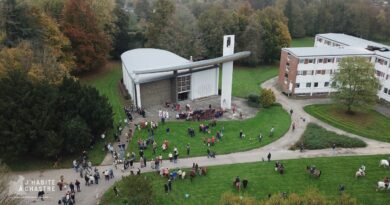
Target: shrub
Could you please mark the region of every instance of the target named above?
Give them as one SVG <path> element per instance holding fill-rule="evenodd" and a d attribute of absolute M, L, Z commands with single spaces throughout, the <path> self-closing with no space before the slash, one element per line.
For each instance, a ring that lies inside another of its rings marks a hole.
<path fill-rule="evenodd" d="M 229 192 L 227 192 L 223 194 L 220 200 L 219 205 L 254 205 L 258 204 L 255 199 L 250 197 L 244 196 L 237 196 L 236 194 Z"/>
<path fill-rule="evenodd" d="M 300 140 L 296 143 L 294 147 L 291 147 L 294 149 L 299 147 L 302 142 L 304 145 L 305 149 L 313 150 L 318 149 L 331 148 L 333 144 L 336 144 L 336 147 L 350 148 L 357 147 L 365 147 L 366 143 L 360 139 L 354 138 L 349 137 L 344 135 L 340 135 L 330 131 L 328 131 L 314 123 L 309 123 L 305 131 L 302 135 Z"/>
<path fill-rule="evenodd" d="M 260 105 L 260 96 L 256 94 L 252 94 L 248 95 L 248 105 L 252 107 L 259 107 Z"/>
<path fill-rule="evenodd" d="M 260 99 L 260 104 L 264 107 L 266 108 L 272 106 L 275 102 L 276 98 L 275 95 L 271 89 L 263 89 L 261 90 Z"/>

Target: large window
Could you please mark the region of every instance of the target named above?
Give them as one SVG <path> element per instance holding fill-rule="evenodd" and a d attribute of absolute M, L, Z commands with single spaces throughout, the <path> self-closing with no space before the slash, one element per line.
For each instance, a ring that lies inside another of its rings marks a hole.
<path fill-rule="evenodd" d="M 177 77 L 177 91 L 178 93 L 189 92 L 191 89 L 191 76 L 189 75 L 185 76 L 181 76 Z"/>
<path fill-rule="evenodd" d="M 311 83 L 306 83 L 306 87 L 308 88 L 311 87 Z"/>

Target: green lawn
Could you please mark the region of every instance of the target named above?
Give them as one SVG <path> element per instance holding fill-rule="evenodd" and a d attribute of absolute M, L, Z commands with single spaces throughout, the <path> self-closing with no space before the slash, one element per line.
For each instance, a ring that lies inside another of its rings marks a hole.
<path fill-rule="evenodd" d="M 210 129 L 212 133 L 208 134 L 200 133 L 198 128 L 201 122 L 190 122 L 186 121 L 180 122 L 168 122 L 164 125 L 160 124 L 155 133 L 155 139 L 158 145 L 157 154 L 163 153 L 163 159 L 167 159 L 168 151 L 162 153 L 161 146 L 164 140 L 169 140 L 169 149 L 171 152 L 176 145 L 179 151 L 180 157 L 187 157 L 186 152 L 186 146 L 189 142 L 191 149 L 190 157 L 197 156 L 206 155 L 207 146 L 203 142 L 203 137 L 208 137 L 215 136 L 216 132 L 224 128 L 222 140 L 210 148 L 218 154 L 223 154 L 251 149 L 263 146 L 272 142 L 279 138 L 289 129 L 291 120 L 289 114 L 278 105 L 276 105 L 266 109 L 261 109 L 254 118 L 241 121 L 218 121 L 217 126 Z M 143 139 L 147 139 L 148 135 L 146 129 L 135 132 L 134 138 L 130 144 L 129 151 L 134 151 L 138 157 L 138 146 L 137 141 L 140 137 Z M 196 135 L 192 139 L 187 133 L 187 128 L 194 127 Z M 146 157 L 149 161 L 153 155 L 150 146 L 145 152 Z M 239 132 L 241 128 L 245 135 L 245 139 L 241 140 L 239 137 Z M 272 126 L 276 129 L 273 137 L 269 137 L 269 133 Z M 263 135 L 262 143 L 258 141 L 258 136 L 261 131 Z M 170 134 L 166 134 L 166 128 L 170 128 Z"/>
<path fill-rule="evenodd" d="M 344 135 L 340 135 L 334 132 L 329 131 L 323 128 L 318 125 L 313 123 L 309 123 L 305 131 L 302 135 L 300 140 L 296 143 L 293 149 L 295 148 L 299 149 L 302 142 L 304 144 L 304 148 L 309 150 L 320 149 L 331 148 L 333 144 L 336 144 L 336 147 L 348 148 L 359 147 L 365 147 L 366 143 L 360 139 L 354 138 L 349 137 Z"/>
<path fill-rule="evenodd" d="M 314 37 L 303 37 L 305 38 L 301 38 L 293 39 L 291 43 L 291 47 L 313 47 L 314 45 Z"/>
<path fill-rule="evenodd" d="M 377 140 L 386 142 L 390 142 L 390 119 L 383 115 L 373 110 L 359 111 L 354 115 L 350 115 L 346 114 L 345 109 L 337 105 L 332 104 L 328 105 L 310 105 L 305 107 L 304 110 L 308 113 L 317 118 L 336 127 L 351 133 L 364 137 L 371 138 Z"/>
<path fill-rule="evenodd" d="M 243 98 L 247 98 L 250 93 L 259 94 L 260 92 L 260 84 L 278 75 L 278 66 L 271 66 L 249 67 L 242 67 L 238 66 L 234 68 L 233 72 L 233 76 L 232 95 L 234 96 Z M 220 71 L 220 76 L 219 86 L 221 89 L 221 80 L 222 76 Z"/>
<path fill-rule="evenodd" d="M 356 198 L 360 204 L 374 205 L 388 204 L 389 196 L 390 191 L 375 191 L 377 181 L 382 180 L 384 176 L 390 176 L 390 170 L 378 167 L 379 160 L 389 156 L 360 156 L 352 157 L 314 158 L 310 159 L 284 160 L 280 161 L 286 166 L 286 171 L 283 176 L 274 171 L 274 163 L 263 162 L 209 167 L 207 176 L 196 177 L 192 183 L 188 179 L 174 181 L 172 185 L 172 192 L 165 195 L 163 185 L 167 181 L 154 173 L 144 174 L 151 179 L 156 198 L 156 202 L 160 205 L 164 205 L 185 204 L 189 205 L 196 204 L 217 204 L 222 194 L 229 191 L 238 194 L 236 190 L 232 187 L 232 183 L 236 176 L 240 176 L 241 179 L 247 178 L 249 182 L 247 190 L 243 191 L 240 195 L 254 197 L 259 200 L 266 198 L 269 193 L 278 193 L 282 192 L 302 194 L 308 187 L 316 187 L 331 200 L 339 196 L 338 189 L 339 184 L 345 184 L 345 192 Z M 104 195 L 103 204 L 121 204 L 122 198 L 113 196 L 112 187 Z M 305 169 L 307 165 L 314 165 L 322 171 L 322 175 L 319 179 L 313 178 L 306 173 Z M 355 179 L 355 173 L 363 162 L 366 166 L 367 177 Z M 116 185 L 122 194 L 126 192 L 126 185 L 118 181 Z M 189 199 L 184 199 L 185 192 L 190 195 Z"/>

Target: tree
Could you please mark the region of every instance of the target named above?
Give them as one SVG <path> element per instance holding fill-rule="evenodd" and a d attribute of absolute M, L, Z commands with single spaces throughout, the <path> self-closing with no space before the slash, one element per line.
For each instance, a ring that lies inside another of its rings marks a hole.
<path fill-rule="evenodd" d="M 302 7 L 301 2 L 296 0 L 288 0 L 285 7 L 284 12 L 285 15 L 288 19 L 288 27 L 292 37 L 299 38 L 304 37 L 305 35 L 304 20 L 301 7 Z"/>
<path fill-rule="evenodd" d="M 238 45 L 238 49 L 244 51 L 250 51 L 251 55 L 248 57 L 239 61 L 242 63 L 250 66 L 254 66 L 260 64 L 263 60 L 264 47 L 263 40 L 263 32 L 264 32 L 259 20 L 256 14 L 254 14 L 249 17 L 249 21 L 244 31 L 240 37 L 242 39 L 238 42 L 242 42 Z"/>
<path fill-rule="evenodd" d="M 106 64 L 107 59 L 107 55 L 110 49 L 110 41 L 107 35 L 99 28 L 96 16 L 91 9 L 89 4 L 85 1 L 73 0 L 69 0 L 66 4 L 63 11 L 62 29 L 65 35 L 70 39 L 72 47 L 76 60 L 77 67 L 74 71 L 76 74 L 100 68 Z"/>
<path fill-rule="evenodd" d="M 150 5 L 148 0 L 136 0 L 134 8 L 135 7 L 134 11 L 138 18 L 140 19 L 149 20 L 150 14 L 151 14 L 151 10 Z"/>
<path fill-rule="evenodd" d="M 206 49 L 205 57 L 210 58 L 217 57 L 222 55 L 223 40 L 223 36 L 227 34 L 233 34 L 236 29 L 232 15 L 227 11 L 220 6 L 216 5 L 217 6 L 212 6 L 208 8 L 199 16 L 198 20 L 198 24 L 200 35 Z"/>
<path fill-rule="evenodd" d="M 146 47 L 161 48 L 163 47 L 161 40 L 161 36 L 164 35 L 168 35 L 166 34 L 168 27 L 173 24 L 171 22 L 173 18 L 172 18 L 175 11 L 175 6 L 172 1 L 168 0 L 158 0 L 154 3 L 153 8 L 154 8 L 151 17 L 150 21 L 148 23 L 146 33 L 147 42 Z"/>
<path fill-rule="evenodd" d="M 276 100 L 275 95 L 271 89 L 261 89 L 260 98 L 260 103 L 262 106 L 267 108 L 268 107 L 272 106 L 275 102 Z"/>
<path fill-rule="evenodd" d="M 354 113 L 352 109 L 357 106 L 361 107 L 363 106 L 367 108 L 368 107 L 374 104 L 377 98 L 377 91 L 380 85 L 378 80 L 375 76 L 375 72 L 374 65 L 367 60 L 367 58 L 361 57 L 348 57 L 342 59 L 339 64 L 339 71 L 333 76 L 332 81 L 333 81 L 332 86 L 336 92 L 332 95 L 335 100 L 343 104 L 347 107 L 347 113 L 352 114 Z"/>
<path fill-rule="evenodd" d="M 286 24 L 287 20 L 281 11 L 275 8 L 268 7 L 263 10 L 258 12 L 258 17 L 260 20 L 263 30 L 264 30 L 263 35 L 264 48 L 263 61 L 269 63 L 279 60 L 280 56 L 280 50 L 284 47 L 289 47 L 291 41 L 291 37 Z"/>
<path fill-rule="evenodd" d="M 113 127 L 112 108 L 109 104 L 107 98 L 101 96 L 95 88 L 84 86 L 70 78 L 63 79 L 60 84 L 51 84 L 45 80 L 34 82 L 29 79 L 27 70 L 17 69 L 9 69 L 4 77 L 0 78 L 0 158 L 6 161 L 16 160 L 26 156 L 53 159 L 57 159 L 63 155 L 79 153 L 92 145 L 99 137 L 104 132 Z"/>

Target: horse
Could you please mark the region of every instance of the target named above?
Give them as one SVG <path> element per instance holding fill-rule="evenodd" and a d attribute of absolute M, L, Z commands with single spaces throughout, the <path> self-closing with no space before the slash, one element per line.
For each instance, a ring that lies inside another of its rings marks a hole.
<path fill-rule="evenodd" d="M 359 169 L 355 174 L 355 176 L 356 178 L 365 176 L 365 172 L 361 169 L 359 167 Z"/>
<path fill-rule="evenodd" d="M 236 191 L 240 191 L 241 187 L 241 182 L 237 181 L 233 181 L 233 186 L 238 190 Z"/>
<path fill-rule="evenodd" d="M 384 182 L 382 181 L 378 181 L 377 186 L 377 187 L 376 191 L 381 190 L 386 190 L 386 187 Z M 390 190 L 390 184 L 387 188 L 387 190 Z"/>
<path fill-rule="evenodd" d="M 306 171 L 312 176 L 314 176 L 318 178 L 321 176 L 321 171 L 315 167 L 313 166 L 307 166 Z"/>
<path fill-rule="evenodd" d="M 194 169 L 193 168 L 190 174 L 190 179 L 192 183 L 193 178 L 197 177 L 196 176 L 196 173 Z"/>
<path fill-rule="evenodd" d="M 389 161 L 385 159 L 381 159 L 383 160 L 380 160 L 379 167 L 383 166 L 383 167 L 387 168 L 385 167 L 389 167 Z"/>
<path fill-rule="evenodd" d="M 204 176 L 206 176 L 207 172 L 207 167 L 202 167 L 201 170 L 201 174 Z"/>

